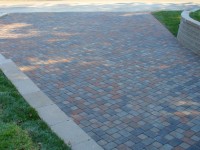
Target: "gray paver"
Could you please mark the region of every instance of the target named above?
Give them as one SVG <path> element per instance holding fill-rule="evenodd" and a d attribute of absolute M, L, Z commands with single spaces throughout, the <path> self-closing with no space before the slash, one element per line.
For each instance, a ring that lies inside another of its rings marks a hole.
<path fill-rule="evenodd" d="M 198 147 L 198 138 L 200 134 L 199 127 L 200 120 L 199 115 L 200 108 L 199 101 L 200 96 L 199 92 L 200 82 L 200 60 L 198 56 L 179 45 L 176 39 L 157 21 L 150 14 L 144 13 L 97 13 L 41 13 L 19 14 L 12 14 L 0 19 L 1 28 L 0 29 L 0 51 L 5 57 L 13 60 L 27 76 L 31 78 L 56 105 L 45 106 L 37 110 L 44 112 L 44 120 L 48 121 L 50 125 L 58 125 L 68 119 L 57 113 L 58 107 L 71 118 L 100 145 L 105 149 L 105 146 L 112 149 L 142 149 L 146 147 L 165 148 L 170 150 L 172 145 L 180 149 L 182 143 L 188 144 L 189 148 Z M 55 118 L 55 122 L 51 121 L 49 113 Z M 130 147 L 130 143 L 134 143 L 133 147 Z M 21 82 L 21 87 L 25 88 Z"/>
<path fill-rule="evenodd" d="M 102 150 L 102 148 L 96 144 L 94 144 L 94 142 L 91 138 L 89 141 L 78 144 L 75 146 L 71 148 L 74 150 L 78 150 L 83 149 L 92 150 L 96 149 L 94 150 Z"/>
<path fill-rule="evenodd" d="M 180 143 L 180 147 L 184 148 L 185 149 L 189 148 L 190 146 L 190 145 L 186 143 L 182 143 L 181 145 Z"/>
<path fill-rule="evenodd" d="M 35 92 L 34 88 L 31 87 L 37 87 L 33 82 L 20 71 L 19 70 L 17 66 L 10 60 L 5 59 L 1 54 L 0 57 L 1 61 L 0 63 L 0 67 L 6 75 L 13 82 L 15 86 L 18 86 L 15 81 L 12 80 L 17 78 L 18 76 L 26 78 L 26 80 L 28 84 L 24 84 L 26 85 L 29 92 L 28 94 L 24 93 L 24 89 L 19 89 L 20 94 L 21 94 L 30 105 L 38 111 L 39 111 L 39 115 L 54 131 L 60 138 L 64 140 L 66 144 L 69 144 L 76 147 L 76 150 L 78 150 L 83 149 L 77 144 L 81 143 L 82 147 L 86 147 L 89 150 L 93 150 L 94 148 L 99 150 L 103 149 L 92 139 L 79 127 L 65 114 L 42 92 L 40 91 Z M 79 136 L 82 138 L 77 138 L 79 139 L 73 137 L 75 136 Z M 45 110 L 45 109 L 50 109 L 46 111 Z M 56 124 L 51 124 L 53 123 L 58 123 Z"/>

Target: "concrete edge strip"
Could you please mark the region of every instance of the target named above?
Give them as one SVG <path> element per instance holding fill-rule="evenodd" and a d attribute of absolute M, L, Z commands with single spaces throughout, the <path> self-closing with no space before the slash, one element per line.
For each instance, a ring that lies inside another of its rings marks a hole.
<path fill-rule="evenodd" d="M 1 18 L 5 16 L 9 14 L 5 13 L 0 13 L 0 18 Z"/>
<path fill-rule="evenodd" d="M 33 81 L 21 71 L 19 69 L 15 63 L 11 60 L 9 59 L 5 59 L 0 53 L 0 68 L 7 77 L 13 84 L 28 103 L 37 111 L 39 115 L 49 126 L 65 143 L 72 146 L 72 150 L 102 150 L 104 149 L 100 146 L 86 133 L 69 117 L 50 99 L 33 83 Z"/>

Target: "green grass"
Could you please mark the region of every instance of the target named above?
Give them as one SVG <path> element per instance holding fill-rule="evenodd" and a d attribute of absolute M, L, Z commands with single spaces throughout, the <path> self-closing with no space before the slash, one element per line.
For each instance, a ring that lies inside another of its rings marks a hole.
<path fill-rule="evenodd" d="M 38 149 L 47 150 L 70 150 L 70 147 L 69 147 L 51 131 L 51 130 L 39 117 L 35 110 L 29 106 L 27 102 L 23 98 L 12 84 L 5 76 L 0 70 L 0 149 L 3 150 L 11 149 L 20 150 L 24 149 L 25 150 L 40 150 Z"/>
<path fill-rule="evenodd" d="M 152 13 L 156 19 L 160 21 L 163 25 L 165 25 L 168 30 L 175 36 L 177 36 L 179 26 L 181 18 L 181 12 L 183 11 L 161 11 L 157 12 L 154 12 Z"/>
<path fill-rule="evenodd" d="M 190 17 L 194 19 L 195 20 L 200 21 L 200 10 L 190 13 Z"/>
<path fill-rule="evenodd" d="M 2 123 L 0 123 L 0 149 L 19 149 L 30 150 L 34 150 L 38 149 L 38 145 L 34 144 L 33 142 L 26 131 L 22 130 L 20 127 L 15 124 L 11 124 L 7 123 L 8 124 Z"/>

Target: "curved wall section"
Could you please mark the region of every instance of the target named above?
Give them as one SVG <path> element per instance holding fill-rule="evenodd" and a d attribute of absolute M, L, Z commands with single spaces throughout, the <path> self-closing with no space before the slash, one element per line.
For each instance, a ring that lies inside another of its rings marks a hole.
<path fill-rule="evenodd" d="M 188 11 L 183 11 L 181 15 L 181 22 L 179 26 L 178 37 L 177 35 L 178 40 L 182 45 L 196 53 L 200 55 L 200 22 L 197 21 L 193 19 L 189 16 L 190 12 Z"/>

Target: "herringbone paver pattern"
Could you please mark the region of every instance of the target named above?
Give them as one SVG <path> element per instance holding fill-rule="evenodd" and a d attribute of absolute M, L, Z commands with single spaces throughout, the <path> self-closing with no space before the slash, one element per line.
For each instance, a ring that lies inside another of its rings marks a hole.
<path fill-rule="evenodd" d="M 136 150 L 143 149 L 151 150 L 158 149 L 191 149 L 200 150 L 200 57 L 180 46 L 175 38 L 159 23 L 149 14 L 117 13 L 33 13 L 31 14 L 12 14 L 0 20 L 0 52 L 8 58 L 13 59 L 28 76 L 68 115 L 72 117 L 76 123 L 106 150 L 125 150 L 132 149 Z"/>

